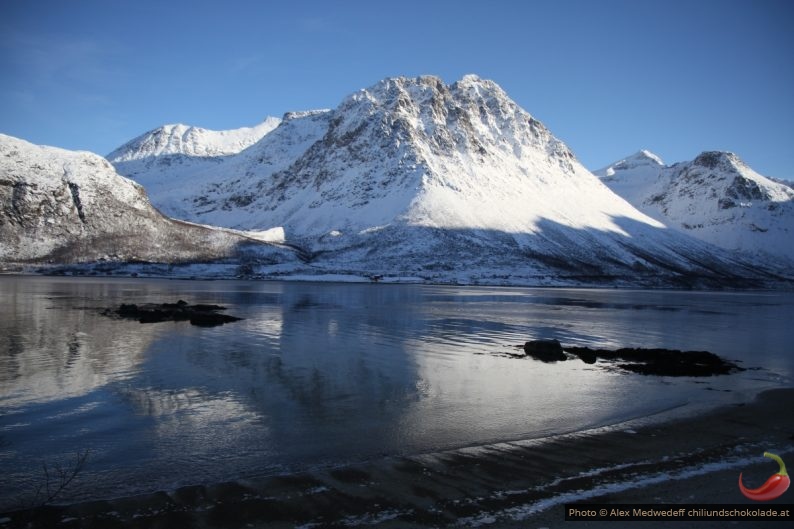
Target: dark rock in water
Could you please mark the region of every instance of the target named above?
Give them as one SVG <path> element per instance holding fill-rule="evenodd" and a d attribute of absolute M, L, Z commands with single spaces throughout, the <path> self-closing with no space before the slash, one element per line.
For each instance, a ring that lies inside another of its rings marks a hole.
<path fill-rule="evenodd" d="M 744 369 L 708 351 L 685 351 L 655 348 L 622 348 L 617 350 L 595 349 L 584 347 L 566 347 L 565 351 L 579 357 L 587 363 L 594 363 L 596 358 L 616 362 L 618 367 L 624 370 L 646 375 L 669 376 L 694 376 L 698 377 L 728 374 L 744 370 Z"/>
<path fill-rule="evenodd" d="M 544 362 L 553 362 L 566 360 L 567 358 L 559 341 L 555 340 L 535 340 L 526 342 L 523 347 L 524 351 L 527 355 Z"/>
<path fill-rule="evenodd" d="M 586 347 L 577 347 L 573 348 L 568 348 L 564 350 L 579 357 L 583 361 L 588 364 L 592 364 L 596 363 L 597 359 L 597 355 L 595 350 L 590 349 Z"/>
<path fill-rule="evenodd" d="M 169 321 L 188 321 L 193 325 L 205 327 L 210 327 L 241 320 L 243 318 L 218 313 L 226 308 L 218 305 L 202 304 L 191 305 L 180 299 L 175 303 L 149 304 L 122 304 L 115 312 L 107 308 L 102 314 L 109 316 L 115 316 L 128 319 L 136 319 L 141 323 L 151 323 Z"/>
<path fill-rule="evenodd" d="M 535 340 L 526 342 L 523 347 L 526 356 L 548 363 L 566 360 L 568 354 L 578 357 L 585 363 L 594 364 L 599 360 L 619 369 L 645 375 L 702 377 L 729 374 L 745 370 L 709 351 L 686 351 L 657 348 L 621 348 L 616 350 L 594 349 L 587 347 L 563 347 L 557 339 L 553 340 Z"/>
<path fill-rule="evenodd" d="M 241 320 L 242 318 L 232 316 L 223 314 L 219 314 L 211 312 L 197 312 L 190 316 L 189 321 L 192 325 L 206 327 L 210 327 L 220 325 L 231 322 Z"/>

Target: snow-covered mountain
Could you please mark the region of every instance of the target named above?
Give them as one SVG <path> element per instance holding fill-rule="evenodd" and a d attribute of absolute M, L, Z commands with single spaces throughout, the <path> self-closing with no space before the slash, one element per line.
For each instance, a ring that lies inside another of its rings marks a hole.
<path fill-rule="evenodd" d="M 293 251 L 260 242 L 227 230 L 212 229 L 169 219 L 151 206 L 142 186 L 117 174 L 107 160 L 95 154 L 34 145 L 19 139 L 0 134 L 0 263 L 70 263 L 103 260 L 113 261 L 177 263 L 248 257 L 268 262 L 295 260 Z"/>
<path fill-rule="evenodd" d="M 605 183 L 613 190 L 636 207 L 637 203 L 641 202 L 648 187 L 655 183 L 665 165 L 661 158 L 646 149 L 640 151 L 609 166 L 594 172 Z"/>
<path fill-rule="evenodd" d="M 142 156 L 135 140 L 126 144 L 107 156 L 119 173 L 135 180 L 145 187 L 154 205 L 161 210 L 174 217 L 215 225 L 235 227 L 256 226 L 256 222 L 243 223 L 230 221 L 228 213 L 232 208 L 245 203 L 248 192 L 242 190 L 259 182 L 260 174 L 269 174 L 287 167 L 312 144 L 321 138 L 327 124 L 329 111 L 289 112 L 281 120 L 269 119 L 265 123 L 278 122 L 276 128 L 261 136 L 259 142 L 245 150 L 214 156 L 190 156 L 186 154 L 154 154 Z M 196 144 L 191 151 L 207 152 L 202 146 Z M 220 195 L 224 204 L 217 204 Z"/>
<path fill-rule="evenodd" d="M 127 143 L 108 155 L 107 158 L 114 163 L 120 163 L 173 155 L 183 155 L 191 157 L 208 157 L 235 154 L 255 143 L 279 125 L 281 119 L 269 117 L 255 127 L 246 127 L 230 130 L 218 131 L 180 124 L 165 125 L 145 133 Z"/>
<path fill-rule="evenodd" d="M 752 170 L 737 155 L 727 152 L 703 152 L 692 161 L 667 166 L 657 157 L 646 150 L 595 172 L 611 189 L 647 214 L 668 225 L 715 245 L 731 250 L 736 250 L 761 257 L 773 257 L 794 260 L 794 188 L 765 177 Z"/>
<path fill-rule="evenodd" d="M 137 180 L 156 198 L 153 202 L 157 208 L 174 213 L 173 205 L 164 201 L 169 189 L 173 186 L 189 185 L 194 187 L 202 184 L 188 177 L 198 172 L 212 173 L 212 169 L 227 156 L 237 154 L 260 140 L 279 125 L 282 120 L 274 117 L 268 117 L 257 126 L 218 131 L 180 124 L 165 125 L 145 133 L 111 152 L 107 158 L 116 168 L 119 173 Z M 185 218 L 184 212 L 178 210 L 177 217 Z"/>
<path fill-rule="evenodd" d="M 666 228 L 616 195 L 580 164 L 566 146 L 516 104 L 496 83 L 470 75 L 448 86 L 435 76 L 387 79 L 349 96 L 334 110 L 287 115 L 279 126 L 239 154 L 183 162 L 178 169 L 131 172 L 119 161 L 116 169 L 147 185 L 154 202 L 170 214 L 199 222 L 241 229 L 283 228 L 287 242 L 302 247 L 316 270 L 392 275 L 458 278 L 465 281 L 495 280 L 534 282 L 615 280 L 668 283 L 695 277 L 726 282 L 737 276 L 758 277 L 748 264 L 736 261 L 727 253 Z"/>

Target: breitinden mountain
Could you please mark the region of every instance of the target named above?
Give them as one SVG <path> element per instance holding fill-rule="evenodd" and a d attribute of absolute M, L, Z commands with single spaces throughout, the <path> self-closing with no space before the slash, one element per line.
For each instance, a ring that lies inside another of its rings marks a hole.
<path fill-rule="evenodd" d="M 622 200 L 579 163 L 568 147 L 513 101 L 495 82 L 469 75 L 448 86 L 436 77 L 390 78 L 350 95 L 335 109 L 286 114 L 277 126 L 249 146 L 212 155 L 190 143 L 177 143 L 164 155 L 139 138 L 117 149 L 108 157 L 119 172 L 146 186 L 154 205 L 173 217 L 240 230 L 279 230 L 285 243 L 301 251 L 307 271 L 316 274 L 339 273 L 468 282 L 540 284 L 623 283 L 634 284 L 724 284 L 774 277 L 781 272 L 739 259 L 732 254 L 671 229 Z M 268 275 L 267 266 L 252 267 L 253 275 Z M 231 131 L 238 138 L 246 133 Z"/>
<path fill-rule="evenodd" d="M 646 214 L 671 227 L 723 248 L 742 252 L 757 260 L 775 259 L 794 263 L 794 188 L 758 174 L 733 153 L 716 151 L 704 152 L 691 161 L 666 166 L 660 158 L 648 151 L 641 151 L 595 172 L 610 188 Z"/>

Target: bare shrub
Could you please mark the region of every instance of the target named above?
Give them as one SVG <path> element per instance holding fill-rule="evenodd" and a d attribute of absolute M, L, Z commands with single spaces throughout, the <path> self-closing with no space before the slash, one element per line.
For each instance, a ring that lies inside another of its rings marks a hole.
<path fill-rule="evenodd" d="M 71 464 L 65 466 L 60 463 L 54 463 L 50 465 L 46 461 L 42 463 L 44 475 L 44 480 L 36 489 L 33 501 L 34 506 L 44 506 L 53 502 L 75 479 L 84 468 L 89 455 L 89 450 L 87 447 L 85 450 L 76 452 L 74 460 Z"/>

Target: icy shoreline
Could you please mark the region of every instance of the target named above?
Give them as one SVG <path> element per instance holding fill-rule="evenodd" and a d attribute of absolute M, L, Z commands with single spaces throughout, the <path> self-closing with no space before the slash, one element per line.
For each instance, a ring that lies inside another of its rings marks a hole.
<path fill-rule="evenodd" d="M 270 267 L 267 273 L 242 274 L 238 263 L 200 263 L 178 264 L 101 262 L 97 263 L 55 265 L 38 265 L 7 263 L 0 267 L 0 275 L 118 278 L 135 278 L 212 281 L 221 280 L 351 283 L 412 284 L 502 287 L 641 289 L 666 290 L 734 290 L 739 291 L 794 290 L 794 282 L 784 280 L 745 283 L 704 281 L 696 277 L 682 276 L 678 282 L 656 276 L 641 277 L 593 276 L 573 275 L 566 277 L 545 275 L 537 276 L 525 276 L 499 271 L 490 274 L 485 271 L 472 271 L 468 273 L 440 273 L 416 275 L 402 274 L 387 275 L 362 273 L 355 271 L 338 271 L 310 269 L 296 269 L 290 265 L 278 265 Z"/>

